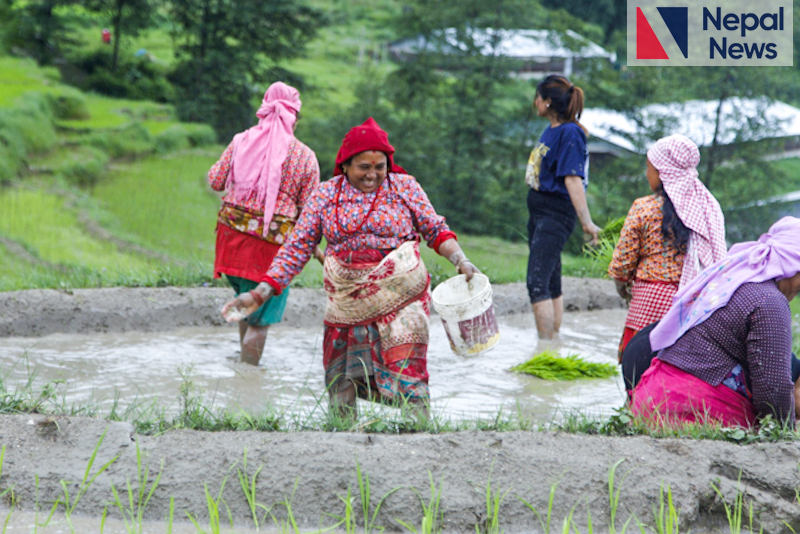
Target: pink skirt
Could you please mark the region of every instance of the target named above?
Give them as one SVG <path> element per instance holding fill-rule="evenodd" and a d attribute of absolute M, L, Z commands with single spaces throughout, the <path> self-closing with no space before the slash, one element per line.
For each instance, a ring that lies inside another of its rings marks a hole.
<path fill-rule="evenodd" d="M 697 423 L 720 424 L 726 427 L 753 427 L 756 421 L 756 414 L 752 401 L 722 384 L 715 387 L 696 377 L 670 364 L 655 358 L 649 369 L 643 374 L 639 383 L 633 392 L 631 405 L 633 413 L 646 419 L 651 426 L 679 427 L 684 423 Z"/>

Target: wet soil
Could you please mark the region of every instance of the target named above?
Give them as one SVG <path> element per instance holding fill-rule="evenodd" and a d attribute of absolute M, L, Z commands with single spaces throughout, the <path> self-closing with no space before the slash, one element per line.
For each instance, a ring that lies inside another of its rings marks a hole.
<path fill-rule="evenodd" d="M 43 336 L 54 333 L 139 332 L 165 331 L 187 326 L 222 326 L 224 322 L 218 311 L 234 294 L 227 288 L 117 288 L 71 290 L 67 292 L 54 290 L 32 290 L 0 293 L 0 337 L 18 336 L 22 337 Z M 617 295 L 611 280 L 563 278 L 565 308 L 570 311 L 621 308 L 625 305 Z M 288 303 L 283 323 L 292 326 L 319 326 L 324 313 L 325 297 L 321 289 L 293 288 Z M 530 306 L 524 284 L 493 285 L 495 307 L 498 315 L 530 312 Z"/>
<path fill-rule="evenodd" d="M 391 489 L 402 488 L 386 498 L 376 523 L 391 530 L 400 530 L 399 520 L 418 525 L 422 514 L 419 497 L 410 489 L 415 487 L 428 503 L 431 476 L 441 491 L 441 507 L 447 532 L 472 532 L 486 517 L 486 487 L 490 482 L 492 491 L 509 492 L 500 508 L 500 527 L 507 532 L 542 532 L 537 520 L 517 496 L 545 512 L 552 483 L 558 483 L 552 513 L 553 528 L 557 530 L 574 505 L 574 519 L 580 532 L 585 532 L 589 509 L 596 532 L 609 531 L 608 469 L 621 459 L 625 461 L 616 469 L 620 500 L 617 516 L 617 532 L 632 515 L 651 525 L 661 485 L 669 485 L 682 519 L 681 531 L 727 531 L 722 504 L 712 488 L 713 482 L 730 504 L 741 484 L 767 534 L 800 528 L 800 508 L 795 501 L 800 453 L 797 443 L 739 446 L 724 442 L 593 437 L 539 432 L 475 432 L 394 436 L 382 435 L 326 433 L 206 433 L 178 431 L 155 437 L 134 436 L 131 425 L 78 418 L 60 418 L 58 429 L 46 434 L 38 430 L 40 416 L 0 416 L 0 442 L 7 447 L 0 487 L 13 487 L 20 508 L 32 512 L 37 502 L 34 474 L 40 477 L 38 500 L 40 506 L 53 502 L 64 492 L 58 481 L 80 481 L 99 437 L 106 432 L 92 472 L 116 456 L 117 460 L 99 477 L 81 499 L 75 513 L 99 516 L 112 497 L 111 484 L 120 489 L 137 476 L 135 438 L 151 471 L 151 481 L 160 470 L 161 480 L 144 514 L 146 520 L 163 521 L 173 496 L 177 515 L 207 516 L 204 483 L 215 496 L 227 476 L 223 497 L 237 525 L 250 526 L 248 507 L 235 473 L 247 448 L 248 474 L 263 466 L 257 481 L 257 501 L 271 507 L 279 518 L 286 518 L 285 507 L 276 504 L 290 499 L 295 518 L 306 531 L 334 523 L 328 514 L 342 515 L 347 488 L 357 493 L 356 463 L 370 478 L 373 505 Z M 119 513 L 109 508 L 112 518 Z"/>

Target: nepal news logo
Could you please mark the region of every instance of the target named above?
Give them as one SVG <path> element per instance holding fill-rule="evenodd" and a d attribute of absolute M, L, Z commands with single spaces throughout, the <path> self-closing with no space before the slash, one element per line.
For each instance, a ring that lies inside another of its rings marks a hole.
<path fill-rule="evenodd" d="M 641 9 L 641 7 L 637 7 L 636 32 L 636 59 L 670 59 Z M 657 7 L 659 13 L 684 57 L 688 59 L 688 7 Z"/>
<path fill-rule="evenodd" d="M 720 65 L 743 66 L 784 66 L 793 64 L 792 0 L 772 0 L 763 3 L 763 11 L 755 11 L 752 0 L 726 1 L 722 6 L 710 2 L 678 0 L 671 2 L 678 5 L 665 5 L 671 0 L 628 0 L 628 65 L 716 66 Z"/>

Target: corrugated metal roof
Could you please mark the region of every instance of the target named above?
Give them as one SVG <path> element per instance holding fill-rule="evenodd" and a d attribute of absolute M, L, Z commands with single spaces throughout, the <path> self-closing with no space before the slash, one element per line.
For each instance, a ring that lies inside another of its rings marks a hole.
<path fill-rule="evenodd" d="M 606 109 L 585 109 L 580 120 L 591 134 L 633 152 L 644 153 L 656 139 L 647 138 L 647 132 L 661 121 L 669 124 L 668 132 L 684 134 L 700 146 L 709 146 L 713 142 L 718 104 L 716 100 L 693 100 L 682 103 L 654 104 L 640 108 L 634 116 Z M 716 143 L 724 145 L 738 141 L 752 141 L 781 137 L 800 136 L 800 109 L 779 101 L 770 101 L 764 98 L 745 99 L 741 98 L 731 98 L 724 101 L 720 121 L 721 129 Z M 759 127 L 749 130 L 741 126 L 752 120 L 759 120 Z M 633 119 L 635 115 L 642 124 Z"/>
<path fill-rule="evenodd" d="M 612 61 L 616 61 L 616 54 L 609 52 L 595 43 L 570 30 L 564 32 L 573 46 L 569 47 L 558 32 L 545 30 L 480 28 L 467 30 L 475 45 L 483 55 L 499 55 L 518 59 L 539 58 L 606 58 Z M 467 45 L 458 39 L 458 31 L 454 28 L 449 28 L 433 33 L 438 36 L 443 36 L 444 46 L 438 49 L 435 43 L 423 40 L 422 36 L 398 41 L 390 45 L 390 49 L 398 51 L 413 52 L 423 49 L 448 53 L 455 49 L 464 51 L 468 49 Z"/>

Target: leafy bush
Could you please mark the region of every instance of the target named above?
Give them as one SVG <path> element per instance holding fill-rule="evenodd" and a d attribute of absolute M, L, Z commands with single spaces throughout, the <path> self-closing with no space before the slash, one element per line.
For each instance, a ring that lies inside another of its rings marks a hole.
<path fill-rule="evenodd" d="M 192 147 L 197 147 L 211 145 L 216 143 L 216 134 L 214 130 L 210 125 L 195 123 L 183 124 L 182 126 L 186 131 L 188 141 Z"/>
<path fill-rule="evenodd" d="M 113 97 L 143 100 L 154 100 L 160 102 L 168 102 L 174 98 L 174 89 L 167 79 L 165 68 L 146 56 L 134 57 L 121 55 L 115 70 L 111 69 L 112 57 L 110 51 L 100 49 L 96 49 L 72 60 L 75 66 L 82 74 L 71 76 L 75 79 L 65 80 L 84 90 L 90 90 Z"/>
<path fill-rule="evenodd" d="M 88 144 L 106 152 L 111 158 L 118 158 L 138 156 L 149 152 L 153 150 L 153 142 L 147 129 L 137 122 L 121 128 L 110 130 L 103 130 L 92 133 L 88 138 Z"/>
<path fill-rule="evenodd" d="M 186 149 L 190 147 L 206 146 L 216 143 L 216 134 L 211 126 L 203 124 L 176 124 L 168 128 L 156 136 L 154 140 L 155 146 L 155 151 L 161 154 Z"/>
<path fill-rule="evenodd" d="M 96 148 L 88 147 L 78 153 L 76 157 L 67 160 L 60 170 L 61 173 L 69 182 L 82 187 L 92 186 L 98 183 L 104 172 L 109 159 L 108 155 L 104 152 Z"/>
<path fill-rule="evenodd" d="M 162 154 L 168 152 L 172 152 L 189 148 L 190 142 L 189 142 L 186 129 L 181 125 L 174 125 L 157 135 L 154 141 L 155 145 L 155 151 Z"/>
<path fill-rule="evenodd" d="M 29 93 L 22 100 L 22 104 L 13 108 L 0 108 L 0 179 L 7 180 L 15 177 L 29 154 L 46 152 L 54 146 L 57 140 L 49 105 L 46 100 L 41 94 Z"/>
<path fill-rule="evenodd" d="M 90 114 L 86 99 L 83 94 L 79 91 L 71 89 L 65 89 L 59 92 L 46 95 L 56 118 L 64 120 L 86 120 L 90 118 Z"/>

